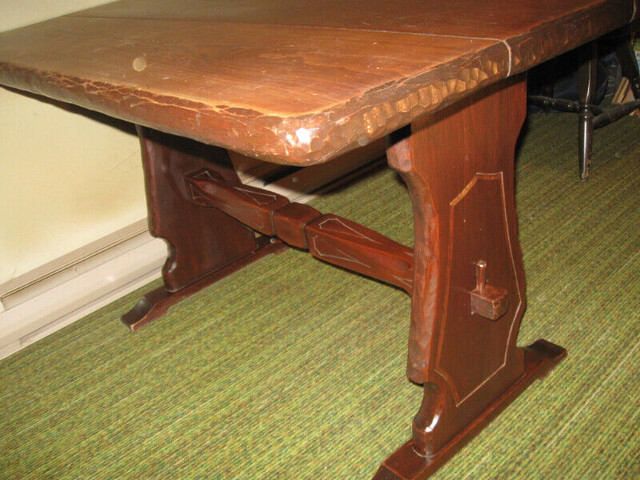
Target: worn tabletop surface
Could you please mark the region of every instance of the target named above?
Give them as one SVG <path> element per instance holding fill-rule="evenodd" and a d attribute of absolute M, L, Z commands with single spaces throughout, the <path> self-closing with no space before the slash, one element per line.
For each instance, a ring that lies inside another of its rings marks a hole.
<path fill-rule="evenodd" d="M 303 165 L 320 162 L 382 136 L 424 114 L 434 110 L 499 79 L 512 75 L 627 23 L 638 16 L 636 0 L 316 0 L 307 2 L 296 0 L 124 0 L 0 34 L 0 84 L 75 104 L 119 118 L 275 162 Z"/>

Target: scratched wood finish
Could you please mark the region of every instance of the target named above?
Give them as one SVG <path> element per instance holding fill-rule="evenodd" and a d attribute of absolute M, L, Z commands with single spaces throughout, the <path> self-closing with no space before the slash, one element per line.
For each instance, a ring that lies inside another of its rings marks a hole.
<path fill-rule="evenodd" d="M 525 305 L 525 279 L 517 233 L 514 187 L 514 158 L 516 141 L 526 114 L 526 83 L 523 74 L 503 81 L 413 124 L 410 135 L 394 143 L 388 150 L 389 165 L 400 173 L 407 184 L 414 208 L 415 243 L 414 282 L 407 371 L 410 380 L 425 385 L 423 402 L 414 420 L 412 441 L 393 457 L 377 478 L 426 478 L 436 464 L 424 459 L 442 456 L 477 428 L 475 424 L 488 416 L 492 410 L 513 399 L 512 392 L 528 382 L 565 354 L 559 347 L 551 347 L 552 355 L 535 353 L 534 368 L 526 362 L 527 353 L 515 344 Z M 416 477 L 411 467 L 402 475 L 391 477 L 388 469 L 399 469 L 399 460 L 409 452 L 417 452 L 415 462 L 421 466 Z M 476 309 L 476 297 L 488 295 L 488 305 L 493 306 L 494 294 L 500 298 L 500 309 Z"/>
<path fill-rule="evenodd" d="M 542 4 L 536 0 L 457 0 L 337 1 L 296 2 L 292 0 L 240 1 L 233 0 L 172 2 L 164 0 L 125 0 L 0 35 L 0 83 L 76 104 L 143 125 L 195 139 L 274 162 L 304 165 L 320 162 L 381 137 L 423 115 L 502 78 L 521 71 L 628 22 L 637 15 L 636 0 L 547 0 Z"/>
<path fill-rule="evenodd" d="M 285 197 L 269 191 L 247 186 L 227 183 L 221 175 L 206 168 L 188 174 L 187 181 L 191 188 L 191 199 L 199 205 L 210 206 L 231 216 L 256 231 L 268 235 L 273 235 L 295 247 L 308 249 L 313 256 L 327 262 L 399 287 L 411 295 L 413 276 L 413 250 L 350 220 L 331 214 L 324 214 L 306 205 L 291 202 Z"/>

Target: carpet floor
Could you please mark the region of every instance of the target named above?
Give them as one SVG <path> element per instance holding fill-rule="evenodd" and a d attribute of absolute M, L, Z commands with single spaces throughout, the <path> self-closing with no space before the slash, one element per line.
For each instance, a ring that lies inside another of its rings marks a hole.
<path fill-rule="evenodd" d="M 137 291 L 0 362 L 0 479 L 82 479 L 201 478 L 225 480 L 333 479 L 370 479 L 380 463 L 409 437 L 411 420 L 421 401 L 421 388 L 406 381 L 404 373 L 410 302 L 403 292 L 319 262 L 305 253 L 293 249 L 265 258 L 172 308 L 164 318 L 131 335 L 118 319 L 142 293 Z M 586 184 L 577 180 L 577 119 L 570 115 L 537 115 L 529 118 L 517 158 L 517 202 L 521 240 L 527 276 L 528 305 L 518 341 L 524 346 L 542 337 L 567 348 L 570 356 L 545 379 L 536 383 L 432 478 L 436 480 L 493 479 L 640 479 L 640 120 L 630 117 L 596 132 L 592 178 Z M 392 171 L 381 169 L 313 202 L 317 209 L 348 217 L 410 246 L 412 239 L 412 215 L 406 190 Z"/>

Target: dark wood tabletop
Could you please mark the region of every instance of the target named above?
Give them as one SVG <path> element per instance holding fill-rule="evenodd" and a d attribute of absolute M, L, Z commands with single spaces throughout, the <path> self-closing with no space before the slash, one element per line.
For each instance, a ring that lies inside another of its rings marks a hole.
<path fill-rule="evenodd" d="M 223 147 L 272 162 L 303 165 L 321 162 L 382 136 L 419 117 L 498 80 L 522 71 L 637 18 L 637 0 L 394 0 L 318 0 L 310 2 L 295 0 L 181 0 L 124 0 L 0 34 L 0 84 L 68 102 L 142 125 Z"/>

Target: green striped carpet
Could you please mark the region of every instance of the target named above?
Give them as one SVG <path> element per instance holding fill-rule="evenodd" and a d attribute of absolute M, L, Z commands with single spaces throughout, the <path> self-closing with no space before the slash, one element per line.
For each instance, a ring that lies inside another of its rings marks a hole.
<path fill-rule="evenodd" d="M 165 318 L 133 335 L 118 320 L 141 293 L 137 292 L 0 362 L 0 479 L 135 479 L 146 478 L 269 479 L 369 479 L 383 459 L 408 438 L 411 419 L 419 405 L 422 392 L 403 377 L 410 301 L 402 292 L 324 264 L 294 249 L 265 259 L 174 307 Z M 570 356 L 547 379 L 536 383 L 436 475 L 433 479 L 640 479 L 640 179 L 640 120 L 630 117 L 596 133 L 592 178 L 586 185 L 577 180 L 576 118 L 570 114 L 532 117 L 519 154 L 517 187 L 521 238 L 528 277 L 528 306 L 519 340 L 522 345 L 543 337 L 567 348 Z M 411 244 L 411 213 L 406 191 L 390 171 L 382 170 L 314 202 L 317 209 L 351 218 L 404 243 Z"/>

